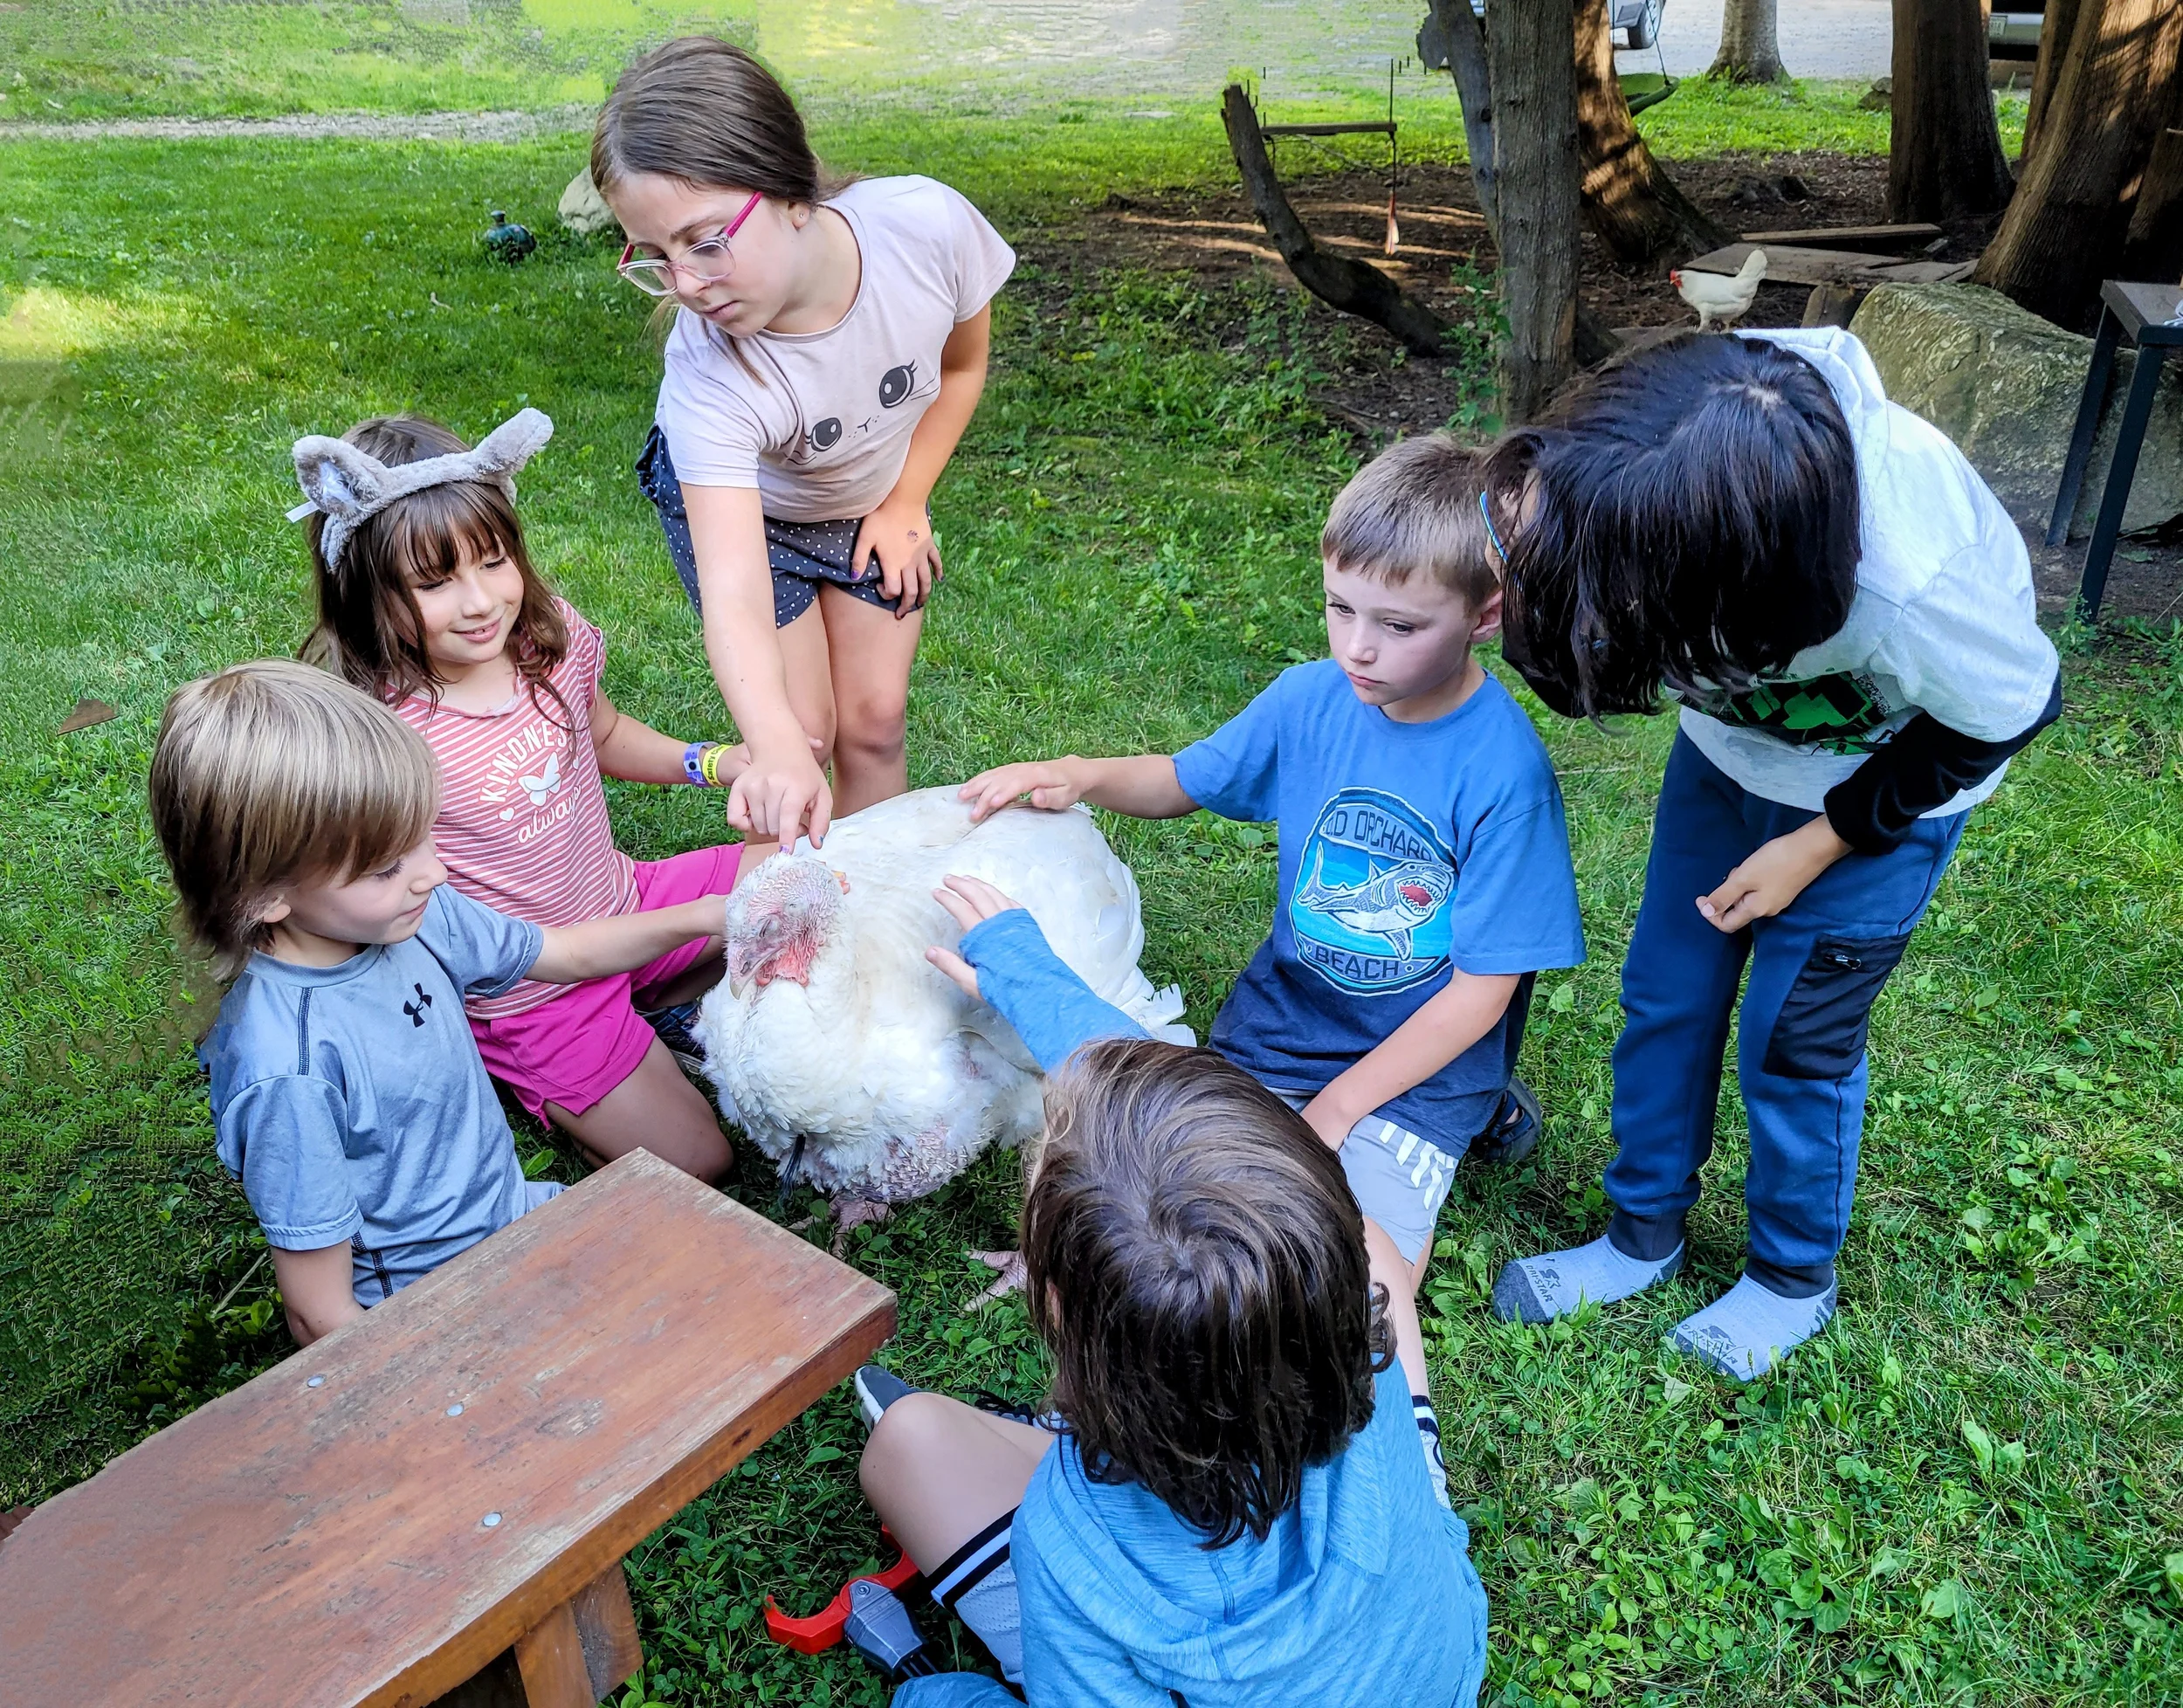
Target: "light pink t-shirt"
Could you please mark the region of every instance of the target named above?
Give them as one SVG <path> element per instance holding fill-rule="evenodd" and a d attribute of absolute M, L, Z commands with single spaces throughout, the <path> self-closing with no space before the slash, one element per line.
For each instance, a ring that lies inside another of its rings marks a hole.
<path fill-rule="evenodd" d="M 940 350 L 955 326 L 982 309 L 1013 271 L 1015 253 L 961 193 L 922 176 L 856 181 L 829 203 L 848 221 L 863 258 L 859 293 L 842 321 L 823 332 L 788 334 L 763 332 L 734 341 L 751 368 L 738 361 L 727 339 L 696 314 L 681 312 L 668 341 L 657 417 L 680 480 L 691 486 L 758 488 L 768 517 L 804 522 L 860 519 L 882 502 L 902 473 L 913 427 L 939 392 Z"/>
<path fill-rule="evenodd" d="M 465 712 L 414 695 L 392 708 L 425 738 L 442 771 L 442 799 L 433 833 L 456 890 L 503 913 L 541 926 L 563 926 L 637 910 L 634 862 L 615 846 L 591 731 L 591 709 L 601 683 L 604 647 L 600 633 L 566 603 L 555 600 L 568 632 L 568 651 L 547 678 L 567 707 L 526 685 L 508 705 L 487 714 Z M 479 1018 L 497 1018 L 527 1011 L 562 993 L 564 986 L 525 979 L 498 997 L 470 999 L 467 1012 Z"/>

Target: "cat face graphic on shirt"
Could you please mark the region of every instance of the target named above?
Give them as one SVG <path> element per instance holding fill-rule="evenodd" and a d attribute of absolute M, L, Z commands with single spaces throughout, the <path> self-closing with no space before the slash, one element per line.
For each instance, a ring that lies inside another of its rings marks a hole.
<path fill-rule="evenodd" d="M 800 444 L 801 460 L 808 460 L 846 444 L 850 444 L 882 427 L 892 412 L 913 401 L 935 396 L 940 387 L 937 377 L 925 375 L 923 362 L 914 359 L 891 366 L 880 375 L 875 390 L 878 410 L 848 425 L 840 416 L 829 414 L 804 430 Z"/>

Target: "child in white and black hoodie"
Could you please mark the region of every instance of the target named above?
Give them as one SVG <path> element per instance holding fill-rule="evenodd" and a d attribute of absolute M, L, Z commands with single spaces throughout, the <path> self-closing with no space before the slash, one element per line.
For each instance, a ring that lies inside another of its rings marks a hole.
<path fill-rule="evenodd" d="M 1836 1305 L 1834 1261 L 1848 1230 L 1866 1090 L 1868 1014 L 1940 882 L 1972 809 L 1997 788 L 2008 759 L 2060 715 L 2058 658 L 2036 623 L 2028 553 L 2014 522 L 1953 444 L 1887 398 L 1865 348 L 1846 331 L 1811 330 L 1682 338 L 1654 346 L 1594 377 L 1545 425 L 1510 434 L 1493 453 L 1485 507 L 1505 574 L 1505 654 L 1553 709 L 1574 716 L 1654 709 L 1663 687 L 1681 708 L 1622 984 L 1626 1024 L 1614 1052 L 1615 1157 L 1603 1181 L 1615 1214 L 1601 1239 L 1509 1264 L 1495 1287 L 1500 1314 L 1535 1321 L 1629 1296 L 1682 1268 L 1685 1219 L 1711 1145 L 1724 1050 L 1742 978 L 1739 1079 L 1750 1122 L 1749 1262 L 1733 1291 L 1677 1326 L 1672 1341 L 1737 1379 L 1752 1380 L 1826 1324 Z"/>

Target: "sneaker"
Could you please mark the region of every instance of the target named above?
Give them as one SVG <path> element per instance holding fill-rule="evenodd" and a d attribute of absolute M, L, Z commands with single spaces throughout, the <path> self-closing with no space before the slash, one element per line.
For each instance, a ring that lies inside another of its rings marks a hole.
<path fill-rule="evenodd" d="M 668 1048 L 685 1073 L 700 1077 L 705 1067 L 706 1051 L 691 1030 L 698 1019 L 700 1003 L 695 1000 L 654 1010 L 638 1012 Z"/>
<path fill-rule="evenodd" d="M 979 1411 L 1030 1427 L 1044 1429 L 1050 1433 L 1057 1433 L 1062 1427 L 1057 1413 L 1040 1411 L 1033 1406 L 1009 1400 L 988 1389 L 980 1388 L 972 1391 L 969 1402 Z"/>
<path fill-rule="evenodd" d="M 933 1676 L 937 1670 L 906 1605 L 893 1591 L 871 1579 L 860 1579 L 849 1585 L 850 1608 L 843 1628 L 843 1636 L 892 1684 L 911 1677 Z"/>
<path fill-rule="evenodd" d="M 920 1391 L 881 1367 L 871 1364 L 858 1367 L 851 1381 L 861 1416 L 868 1430 L 874 1428 L 887 1408 L 908 1394 Z"/>
<path fill-rule="evenodd" d="M 1523 1161 L 1535 1150 L 1543 1132 L 1543 1116 L 1537 1096 L 1523 1080 L 1512 1076 L 1498 1108 L 1484 1130 L 1472 1141 L 1466 1154 L 1482 1167 L 1504 1167 Z"/>

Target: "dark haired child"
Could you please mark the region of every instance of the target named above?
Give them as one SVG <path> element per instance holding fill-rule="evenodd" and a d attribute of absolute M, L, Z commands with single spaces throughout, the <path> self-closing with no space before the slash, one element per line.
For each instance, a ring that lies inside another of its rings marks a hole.
<path fill-rule="evenodd" d="M 1288 669 L 1224 727 L 1177 754 L 1010 764 L 975 776 L 961 791 L 980 817 L 1018 802 L 1059 810 L 1080 799 L 1137 817 L 1177 817 L 1204 808 L 1231 819 L 1279 822 L 1279 897 L 1271 929 L 1214 1022 L 1210 1044 L 1294 1105 L 1339 1159 L 1367 1219 L 1377 1276 L 1388 1285 L 1399 1350 L 1422 1408 L 1429 1386 L 1413 1298 L 1430 1257 L 1434 1226 L 1461 1157 L 1514 1162 L 1538 1141 L 1538 1106 L 1514 1072 L 1535 973 L 1581 962 L 1583 944 L 1561 796 L 1546 751 L 1524 712 L 1474 656 L 1473 644 L 1498 630 L 1502 596 L 1488 561 L 1476 460 L 1444 433 L 1399 442 L 1360 472 L 1335 500 L 1320 541 L 1329 660 Z"/>
<path fill-rule="evenodd" d="M 802 829 L 822 843 L 830 819 L 905 790 L 907 687 L 925 606 L 942 572 L 928 501 L 978 402 L 987 374 L 991 300 L 1012 272 L 1014 253 L 962 195 L 921 176 L 837 182 L 823 174 L 791 98 L 754 58 L 724 40 L 696 36 L 664 44 L 624 71 L 600 113 L 591 149 L 592 176 L 630 238 L 619 270 L 635 286 L 677 305 L 654 429 L 637 467 L 687 592 L 700 607 L 707 658 L 753 761 L 731 793 L 729 823 L 793 845 Z"/>
<path fill-rule="evenodd" d="M 1502 1315 L 1535 1321 L 1629 1296 L 1678 1271 L 1713 1134 L 1725 1043 L 1738 1020 L 1739 1091 L 1749 1119 L 1748 1263 L 1733 1290 L 1674 1329 L 1672 1342 L 1738 1380 L 1754 1379 L 1831 1319 L 1838 1296 L 1834 1261 L 1848 1233 L 1866 1092 L 1868 1016 L 1957 849 L 1969 810 L 1998 787 L 2007 760 L 2060 714 L 2058 659 L 2037 623 L 2027 551 L 2015 525 L 1957 449 L 1938 430 L 1888 400 L 1864 347 L 1847 332 L 1825 330 L 1674 339 L 1634 355 L 1585 384 L 1547 425 L 1512 434 L 1492 455 L 1487 510 L 1505 556 L 1505 654 L 1553 708 L 1574 716 L 1654 709 L 1663 687 L 1680 708 L 1622 990 L 1626 1024 L 1615 1048 L 1609 1226 L 1590 1244 L 1512 1263 L 1495 1287 Z"/>
<path fill-rule="evenodd" d="M 202 1049 L 220 1160 L 241 1183 L 266 1236 L 292 1332 L 306 1345 L 424 1275 L 561 1190 L 525 1179 L 506 1121 L 461 1012 L 465 998 L 500 995 L 524 979 L 565 984 L 624 973 L 720 928 L 724 897 L 546 929 L 485 908 L 448 886 L 430 836 L 440 780 L 421 739 L 378 701 L 308 664 L 269 659 L 238 665 L 177 690 L 166 707 L 149 775 L 150 809 L 190 935 L 232 983 Z"/>
<path fill-rule="evenodd" d="M 1372 1285 L 1361 1218 L 1334 1155 L 1283 1102 L 1218 1054 L 1150 1041 L 1055 957 L 1027 912 L 981 881 L 955 877 L 940 898 L 968 931 L 933 961 L 1012 1021 L 1049 1074 L 1046 1135 L 1028 1160 L 1022 1242 L 1031 1319 L 1055 1360 L 1050 1412 L 1038 1418 L 1002 1417 L 905 1384 L 868 1366 L 855 1384 L 873 1432 L 860 1468 L 865 1492 L 941 1600 L 984 1641 L 1034 1708 L 1206 1708 L 1308 1702 L 1319 1708 L 1468 1708 L 1484 1680 L 1486 1608 L 1462 1520 L 1445 1508 L 1417 1450 L 1405 1378 L 1392 1355 L 1383 1291 Z M 1001 1708 L 1013 1698 L 992 1679 L 933 1670 L 899 1601 L 869 1584 L 856 1592 L 850 1636 L 899 1681 L 898 1708 Z"/>
<path fill-rule="evenodd" d="M 547 927 L 665 907 L 732 889 L 742 860 L 763 858 L 771 844 L 727 844 L 638 863 L 615 846 L 602 779 L 727 787 L 744 763 L 740 749 L 672 740 L 617 709 L 602 690 L 605 646 L 599 631 L 549 588 L 532 564 L 514 504 L 513 475 L 552 432 L 543 414 L 527 409 L 472 450 L 443 425 L 416 417 L 371 417 L 337 440 L 311 437 L 296 445 L 320 617 L 306 652 L 391 708 L 429 745 L 444 779 L 433 835 L 454 888 L 486 906 Z M 565 1129 L 596 1159 L 611 1159 L 639 1146 L 707 1181 L 725 1174 L 732 1154 L 708 1100 L 679 1071 L 673 1050 L 689 1053 L 688 1005 L 721 974 L 718 923 L 708 939 L 678 944 L 647 966 L 569 987 L 534 979 L 467 999 L 471 1023 L 485 1064 L 534 1117 Z"/>

